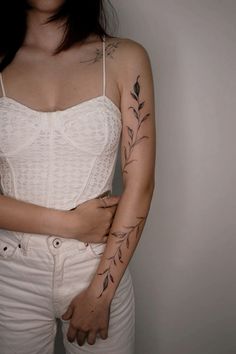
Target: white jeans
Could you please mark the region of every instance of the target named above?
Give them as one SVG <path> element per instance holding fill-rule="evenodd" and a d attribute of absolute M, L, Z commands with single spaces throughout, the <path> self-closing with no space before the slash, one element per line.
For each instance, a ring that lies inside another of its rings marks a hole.
<path fill-rule="evenodd" d="M 98 265 L 104 245 L 90 244 L 87 248 L 82 242 L 49 236 L 29 235 L 23 234 L 19 240 L 14 233 L 0 230 L 0 354 L 53 354 L 56 331 L 56 318 L 61 318 L 73 297 L 87 287 Z M 97 338 L 95 345 L 90 345 L 86 343 L 81 348 L 76 341 L 70 344 L 66 337 L 69 321 L 62 321 L 62 328 L 64 345 L 66 354 L 134 354 L 134 297 L 131 277 L 128 269 L 127 269 L 118 287 L 111 306 L 108 338 L 104 340 Z"/>

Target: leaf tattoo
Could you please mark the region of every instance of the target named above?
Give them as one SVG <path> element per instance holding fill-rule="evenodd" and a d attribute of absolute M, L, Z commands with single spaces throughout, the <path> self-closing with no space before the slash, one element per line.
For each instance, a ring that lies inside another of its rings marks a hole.
<path fill-rule="evenodd" d="M 149 137 L 145 135 L 140 135 L 140 129 L 143 123 L 149 118 L 150 114 L 150 113 L 144 114 L 143 116 L 141 111 L 144 107 L 145 103 L 145 101 L 141 101 L 140 97 L 140 93 L 141 89 L 139 81 L 140 77 L 140 75 L 138 75 L 132 91 L 130 93 L 132 97 L 135 102 L 134 105 L 129 107 L 129 108 L 132 112 L 136 122 L 136 128 L 134 129 L 130 128 L 132 127 L 127 126 L 128 138 L 128 142 L 127 146 L 124 146 L 124 165 L 122 169 L 122 173 L 128 173 L 127 169 L 128 165 L 135 161 L 137 160 L 132 159 L 132 154 L 134 150 L 135 147 L 145 139 L 148 139 Z"/>
<path fill-rule="evenodd" d="M 112 274 L 112 270 L 114 266 L 116 267 L 118 263 L 124 263 L 122 257 L 123 257 L 123 253 L 122 252 L 124 247 L 129 250 L 130 245 L 130 241 L 131 235 L 135 235 L 136 239 L 137 239 L 140 234 L 141 227 L 145 224 L 146 217 L 137 217 L 138 220 L 136 224 L 131 226 L 127 226 L 125 227 L 126 231 L 119 231 L 110 233 L 117 239 L 116 242 L 118 246 L 114 254 L 111 256 L 107 258 L 108 262 L 108 266 L 107 267 L 103 272 L 97 274 L 104 277 L 103 284 L 103 288 L 98 298 L 102 297 L 102 296 L 104 292 L 108 287 L 110 283 L 114 283 L 114 278 Z"/>
<path fill-rule="evenodd" d="M 116 49 L 118 48 L 120 41 L 115 41 L 117 42 L 113 42 L 106 45 L 105 50 L 105 56 L 113 59 L 113 55 Z M 103 58 L 103 50 L 97 48 L 95 53 L 95 57 L 85 60 L 79 62 L 82 63 L 88 63 L 92 64 L 95 63 L 99 61 Z"/>

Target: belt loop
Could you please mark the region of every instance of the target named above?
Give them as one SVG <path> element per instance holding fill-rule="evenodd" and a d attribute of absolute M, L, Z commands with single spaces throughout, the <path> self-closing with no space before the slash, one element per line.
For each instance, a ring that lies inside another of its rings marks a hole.
<path fill-rule="evenodd" d="M 83 243 L 85 242 L 78 241 L 78 248 L 80 252 L 81 252 L 87 248 L 88 246 L 89 248 L 89 244 L 87 243 Z"/>
<path fill-rule="evenodd" d="M 21 240 L 21 247 L 22 251 L 25 256 L 27 255 L 28 247 L 29 240 L 31 236 L 29 235 L 22 235 Z"/>

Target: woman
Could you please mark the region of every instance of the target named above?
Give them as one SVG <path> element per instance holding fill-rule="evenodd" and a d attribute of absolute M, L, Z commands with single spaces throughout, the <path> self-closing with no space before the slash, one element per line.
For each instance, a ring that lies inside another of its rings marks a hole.
<path fill-rule="evenodd" d="M 134 353 L 134 300 L 132 282 L 128 268 L 128 264 L 140 238 L 148 213 L 154 186 L 155 132 L 153 86 L 150 62 L 145 49 L 134 41 L 109 36 L 105 29 L 105 15 L 102 0 L 38 0 L 22 1 L 6 1 L 2 10 L 1 71 L 0 79 L 2 95 L 0 99 L 0 172 L 1 180 L 0 215 L 0 285 L 0 345 L 2 354 L 22 353 L 27 354 L 52 354 L 56 329 L 56 318 L 61 319 L 66 353 L 129 354 Z M 120 198 L 105 196 L 110 192 L 119 142 L 121 149 L 121 160 L 124 189 Z"/>

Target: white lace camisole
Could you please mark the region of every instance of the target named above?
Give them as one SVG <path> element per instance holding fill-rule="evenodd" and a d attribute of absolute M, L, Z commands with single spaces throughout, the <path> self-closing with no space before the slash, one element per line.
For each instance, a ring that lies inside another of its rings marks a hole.
<path fill-rule="evenodd" d="M 63 210 L 69 210 L 89 199 L 96 197 L 108 190 L 112 190 L 112 183 L 122 126 L 120 109 L 106 95 L 105 91 L 106 85 L 106 50 L 104 37 L 103 44 L 103 57 L 102 61 L 103 75 L 103 94 L 65 109 L 52 112 L 43 112 L 32 109 L 7 96 L 5 91 L 1 73 L 0 79 L 3 95 L 0 99 L 0 193 L 7 196 L 11 196 L 17 199 L 43 206 Z"/>

